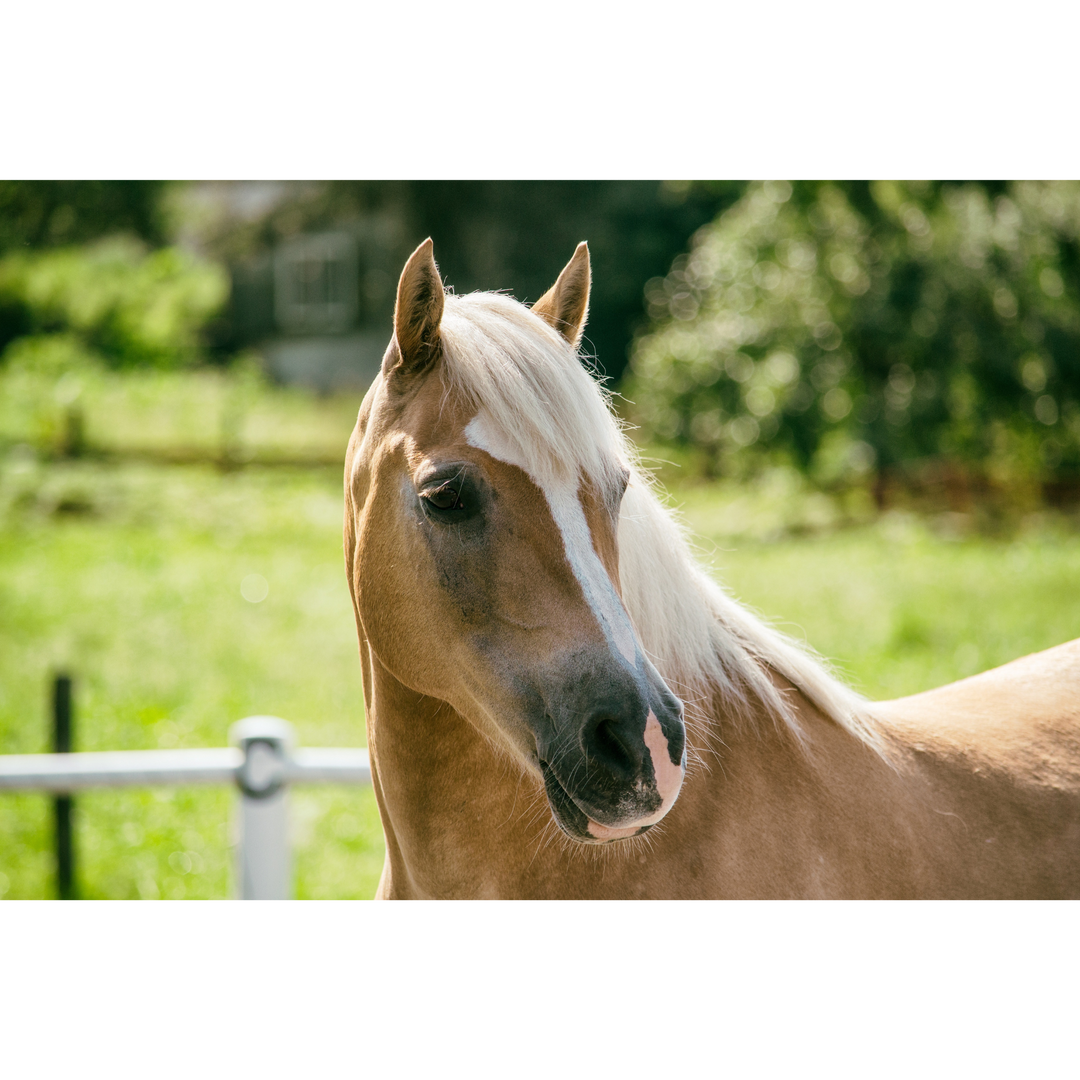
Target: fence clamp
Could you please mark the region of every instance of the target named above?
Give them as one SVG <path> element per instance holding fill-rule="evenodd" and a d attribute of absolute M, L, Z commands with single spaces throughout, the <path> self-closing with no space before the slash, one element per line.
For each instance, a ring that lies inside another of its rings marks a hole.
<path fill-rule="evenodd" d="M 279 718 L 267 716 L 252 716 L 235 723 L 230 730 L 231 741 L 238 745 L 244 757 L 236 773 L 237 783 L 245 796 L 252 799 L 267 799 L 276 794 L 285 784 L 287 763 L 293 744 L 291 725 Z"/>

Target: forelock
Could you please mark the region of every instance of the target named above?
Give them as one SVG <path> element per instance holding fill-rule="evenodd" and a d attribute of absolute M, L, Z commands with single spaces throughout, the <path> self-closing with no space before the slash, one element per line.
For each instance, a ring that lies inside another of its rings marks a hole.
<path fill-rule="evenodd" d="M 586 370 L 574 347 L 527 307 L 503 293 L 473 293 L 461 297 L 447 296 L 441 327 L 446 376 L 451 390 L 484 411 L 531 466 L 534 475 L 562 478 L 575 473 L 588 477 L 605 489 L 616 483 L 631 456 L 622 432 L 596 379 Z"/>

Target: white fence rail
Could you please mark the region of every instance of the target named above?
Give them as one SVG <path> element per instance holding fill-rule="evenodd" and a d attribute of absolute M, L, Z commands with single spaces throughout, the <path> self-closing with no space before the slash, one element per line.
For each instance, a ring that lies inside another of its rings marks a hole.
<path fill-rule="evenodd" d="M 26 755 L 0 755 L 0 791 L 35 791 L 62 794 L 97 788 L 172 786 L 236 783 L 239 794 L 239 840 L 237 854 L 237 885 L 241 899 L 289 899 L 292 894 L 291 858 L 288 844 L 287 789 L 290 784 L 320 782 L 362 785 L 371 781 L 368 751 L 360 749 L 294 748 L 291 725 L 276 717 L 254 716 L 234 724 L 230 733 L 234 747 L 207 749 L 65 753 Z"/>

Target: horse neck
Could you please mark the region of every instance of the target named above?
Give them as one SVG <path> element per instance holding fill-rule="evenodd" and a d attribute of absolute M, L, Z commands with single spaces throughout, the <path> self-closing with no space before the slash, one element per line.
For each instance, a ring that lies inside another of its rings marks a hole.
<path fill-rule="evenodd" d="M 520 890 L 546 819 L 541 814 L 539 827 L 527 824 L 538 816 L 527 811 L 544 800 L 540 785 L 500 752 L 448 703 L 411 691 L 371 656 L 367 720 L 373 779 L 387 844 L 386 865 L 380 895 L 391 897 L 473 897 L 513 895 Z"/>
<path fill-rule="evenodd" d="M 824 718 L 796 689 L 783 685 L 809 739 L 808 749 L 800 746 L 792 733 L 763 712 L 753 723 L 725 719 L 719 693 L 691 736 L 698 750 L 678 802 L 645 847 L 583 850 L 561 837 L 553 823 L 540 783 L 496 749 L 463 717 L 444 702 L 409 690 L 368 654 L 364 681 L 368 689 L 368 737 L 373 779 L 388 850 L 379 896 L 388 898 L 758 896 L 832 894 L 834 882 L 819 879 L 826 863 L 835 871 L 851 841 L 840 825 L 857 819 L 868 846 L 844 872 L 863 882 L 851 894 L 887 894 L 877 885 L 889 875 L 873 851 L 890 852 L 884 839 L 896 835 L 902 802 L 896 773 L 848 732 Z"/>

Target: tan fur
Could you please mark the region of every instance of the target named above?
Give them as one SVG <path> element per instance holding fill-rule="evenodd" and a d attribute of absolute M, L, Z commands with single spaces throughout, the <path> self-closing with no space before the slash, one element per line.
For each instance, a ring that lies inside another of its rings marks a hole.
<path fill-rule="evenodd" d="M 594 639 L 598 631 L 562 553 L 558 530 L 534 482 L 521 471 L 468 444 L 462 432 L 479 405 L 448 356 L 467 339 L 448 322 L 439 347 L 414 379 L 379 378 L 364 402 L 346 460 L 345 552 L 359 635 L 373 780 L 388 845 L 380 897 L 689 898 L 762 897 L 1080 897 L 1080 640 L 930 693 L 868 707 L 860 728 L 847 722 L 832 682 L 800 654 L 790 660 L 768 631 L 717 591 L 665 575 L 680 550 L 658 545 L 652 549 L 653 575 L 685 600 L 678 610 L 690 626 L 700 626 L 692 598 L 700 595 L 717 628 L 703 631 L 708 649 L 729 648 L 724 666 L 679 665 L 679 656 L 657 657 L 661 672 L 698 673 L 687 715 L 691 762 L 682 792 L 666 818 L 642 837 L 590 849 L 565 838 L 553 825 L 529 738 L 507 689 L 507 674 Z M 436 577 L 429 550 L 401 499 L 438 460 L 469 461 L 496 488 L 499 544 L 463 594 L 495 612 L 509 652 L 497 655 L 473 633 L 477 611 L 451 603 Z M 647 592 L 648 544 L 668 535 L 653 521 L 652 503 L 628 497 L 618 518 L 609 511 L 609 481 L 584 471 L 579 491 L 596 551 L 647 641 L 642 614 L 657 610 L 658 597 L 627 598 L 628 590 Z M 749 678 L 749 664 L 772 692 L 733 692 Z M 773 699 L 784 701 L 791 722 L 778 722 Z M 398 304 L 405 324 L 416 321 L 407 300 Z M 628 505 L 642 529 L 626 529 Z M 657 639 L 670 645 L 681 639 L 673 630 Z"/>
<path fill-rule="evenodd" d="M 422 373 L 437 357 L 439 330 L 444 308 L 444 292 L 441 278 L 434 260 L 432 240 L 428 237 L 411 255 L 402 272 L 396 297 L 394 343 L 396 351 L 385 374 L 398 378 Z"/>
<path fill-rule="evenodd" d="M 562 335 L 575 348 L 579 344 L 587 317 L 591 280 L 591 270 L 587 244 L 583 242 L 578 245 L 571 260 L 560 274 L 555 284 L 532 306 L 532 310 Z"/>

